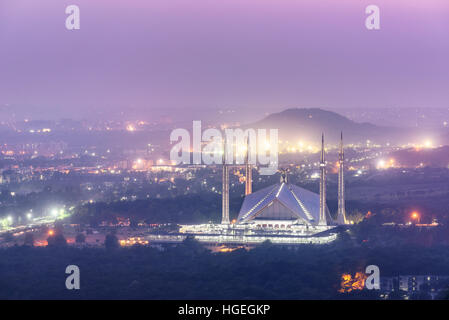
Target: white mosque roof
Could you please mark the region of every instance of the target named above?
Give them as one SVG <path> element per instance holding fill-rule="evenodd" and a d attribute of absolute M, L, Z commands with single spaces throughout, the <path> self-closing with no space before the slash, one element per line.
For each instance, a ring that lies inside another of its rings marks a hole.
<path fill-rule="evenodd" d="M 319 195 L 310 191 L 292 184 L 283 182 L 260 190 L 246 196 L 242 205 L 237 221 L 237 223 L 244 223 L 254 219 L 299 220 L 305 224 L 309 224 L 314 225 L 318 224 L 319 218 Z M 328 224 L 332 221 L 326 206 L 326 213 Z"/>

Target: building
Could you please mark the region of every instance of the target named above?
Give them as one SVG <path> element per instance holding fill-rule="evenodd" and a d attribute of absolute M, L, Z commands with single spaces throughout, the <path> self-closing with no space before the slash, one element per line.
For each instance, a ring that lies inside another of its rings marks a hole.
<path fill-rule="evenodd" d="M 326 167 L 324 141 L 324 135 L 322 135 L 321 157 L 320 164 L 320 193 L 317 194 L 295 185 L 288 183 L 288 178 L 285 171 L 282 172 L 280 183 L 246 195 L 236 222 L 238 224 L 251 225 L 257 228 L 289 229 L 295 226 L 305 226 L 307 229 L 318 230 L 328 229 L 319 227 L 325 227 L 334 226 L 338 224 L 346 224 L 345 210 L 344 206 L 344 185 L 343 172 L 344 166 L 343 143 L 343 135 L 341 135 L 341 140 L 339 156 L 339 175 L 338 208 L 337 219 L 333 221 L 326 203 Z"/>
<path fill-rule="evenodd" d="M 337 236 L 337 225 L 346 223 L 344 204 L 344 189 L 343 170 L 344 166 L 343 143 L 341 139 L 340 154 L 339 187 L 338 200 L 339 208 L 335 221 L 331 216 L 326 203 L 326 167 L 324 141 L 324 134 L 322 138 L 320 169 L 320 192 L 317 194 L 295 185 L 288 183 L 288 178 L 286 172 L 282 172 L 280 182 L 272 186 L 253 192 L 252 188 L 251 167 L 246 159 L 245 167 L 246 179 L 245 191 L 246 195 L 237 219 L 234 223 L 230 223 L 229 210 L 229 170 L 230 166 L 223 161 L 222 218 L 221 224 L 186 225 L 181 226 L 179 235 L 152 235 L 150 241 L 157 242 L 176 242 L 181 241 L 190 235 L 199 241 L 218 244 L 256 244 L 268 240 L 275 244 L 286 245 L 308 243 L 328 243 L 335 240 Z"/>
<path fill-rule="evenodd" d="M 282 229 L 289 228 L 293 225 L 314 226 L 318 226 L 320 219 L 320 196 L 310 191 L 289 183 L 284 172 L 279 183 L 273 186 L 268 187 L 246 196 L 242 205 L 237 221 L 238 224 L 254 224 L 256 227 Z M 325 221 L 332 221 L 327 206 L 325 207 Z"/>
<path fill-rule="evenodd" d="M 380 282 L 381 298 L 387 299 L 394 293 L 396 293 L 396 298 L 409 299 L 414 299 L 418 297 L 429 299 L 437 299 L 439 295 L 445 291 L 449 282 L 449 276 L 433 275 L 400 275 L 393 277 L 381 277 Z"/>

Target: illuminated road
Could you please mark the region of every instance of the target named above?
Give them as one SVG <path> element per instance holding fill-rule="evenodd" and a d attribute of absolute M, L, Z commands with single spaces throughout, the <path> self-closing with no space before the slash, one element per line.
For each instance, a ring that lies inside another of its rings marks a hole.
<path fill-rule="evenodd" d="M 28 230 L 28 229 L 39 228 L 45 226 L 47 226 L 53 224 L 56 220 L 60 219 L 58 217 L 49 216 L 45 217 L 44 217 L 32 219 L 32 222 L 28 224 L 24 225 L 20 225 L 3 229 L 0 230 L 0 236 L 7 233 L 16 233 Z"/>

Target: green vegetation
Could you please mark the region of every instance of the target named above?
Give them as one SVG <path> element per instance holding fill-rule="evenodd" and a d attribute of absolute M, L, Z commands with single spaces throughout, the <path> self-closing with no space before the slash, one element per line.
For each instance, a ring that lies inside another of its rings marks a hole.
<path fill-rule="evenodd" d="M 116 223 L 118 218 L 129 218 L 132 223 L 143 221 L 147 223 L 204 223 L 210 221 L 218 221 L 221 217 L 221 200 L 220 195 L 207 193 L 203 195 L 195 195 L 181 196 L 174 199 L 169 198 L 129 201 L 120 201 L 108 203 L 99 203 L 89 204 L 77 208 L 70 220 L 75 223 L 86 223 L 95 226 L 104 221 L 109 222 Z"/>
<path fill-rule="evenodd" d="M 265 243 L 250 251 L 241 249 L 228 253 L 212 253 L 191 238 L 176 247 L 170 247 L 163 251 L 153 248 L 137 246 L 130 248 L 81 248 L 56 246 L 44 248 L 16 247 L 0 250 L 0 299 L 209 299 L 314 299 L 375 297 L 371 291 L 348 295 L 338 293 L 342 273 L 362 272 L 369 263 L 380 266 L 381 276 L 393 276 L 401 274 L 428 274 L 449 275 L 449 247 L 401 246 L 386 248 L 348 245 L 347 239 L 343 237 L 334 244 L 322 246 L 305 245 L 290 249 Z M 65 288 L 65 268 L 71 264 L 79 265 L 81 272 L 81 290 L 71 292 Z"/>

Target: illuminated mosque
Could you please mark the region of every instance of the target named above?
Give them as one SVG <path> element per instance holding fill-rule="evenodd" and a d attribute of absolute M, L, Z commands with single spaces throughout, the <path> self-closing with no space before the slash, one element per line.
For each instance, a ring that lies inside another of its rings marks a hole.
<path fill-rule="evenodd" d="M 232 224 L 229 217 L 229 173 L 230 165 L 223 163 L 222 216 L 222 224 L 182 225 L 178 234 L 169 236 L 159 235 L 153 235 L 151 241 L 172 242 L 180 242 L 190 235 L 199 241 L 212 244 L 239 245 L 248 245 L 261 243 L 268 240 L 274 244 L 281 244 L 286 245 L 308 243 L 328 243 L 334 241 L 337 236 L 336 226 L 347 224 L 345 213 L 344 166 L 343 135 L 341 135 L 339 154 L 338 191 L 338 211 L 335 221 L 331 216 L 326 203 L 326 167 L 324 143 L 324 134 L 321 142 L 320 177 L 319 194 L 310 191 L 288 182 L 288 177 L 285 171 L 281 172 L 280 182 L 252 193 L 252 165 L 249 164 L 247 151 L 245 166 L 245 197 L 237 218 Z"/>

